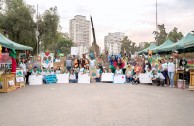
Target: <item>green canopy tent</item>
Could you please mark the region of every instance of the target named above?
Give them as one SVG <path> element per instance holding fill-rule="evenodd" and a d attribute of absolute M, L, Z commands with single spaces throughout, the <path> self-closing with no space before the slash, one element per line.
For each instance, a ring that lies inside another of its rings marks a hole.
<path fill-rule="evenodd" d="M 155 53 L 161 52 L 160 51 L 160 49 L 165 48 L 173 44 L 173 42 L 168 39 L 168 41 L 167 39 L 164 43 L 157 47 L 151 50 L 154 52 Z"/>
<path fill-rule="evenodd" d="M 1 36 L 3 34 L 0 34 L 0 45 L 3 47 L 8 48 L 13 48 L 13 44 L 12 44 L 8 42 L 2 37 Z"/>
<path fill-rule="evenodd" d="M 183 50 L 185 45 L 185 44 L 194 42 L 194 36 L 191 34 L 189 32 L 186 36 L 179 41 L 169 46 L 162 48 L 160 48 L 160 52 L 165 51 L 181 50 Z"/>
<path fill-rule="evenodd" d="M 17 50 L 33 50 L 33 48 L 31 47 L 22 45 L 14 42 L 10 40 L 4 36 L 0 33 L 0 40 L 2 40 L 2 42 L 0 44 L 4 47 Z"/>
<path fill-rule="evenodd" d="M 194 49 L 194 40 L 192 41 L 191 41 L 187 43 L 184 44 L 184 48 L 192 48 L 193 47 Z"/>
<path fill-rule="evenodd" d="M 151 43 L 149 47 L 139 52 L 138 53 L 138 54 L 147 53 L 148 53 L 148 50 L 152 50 L 157 47 L 156 44 L 152 43 Z"/>

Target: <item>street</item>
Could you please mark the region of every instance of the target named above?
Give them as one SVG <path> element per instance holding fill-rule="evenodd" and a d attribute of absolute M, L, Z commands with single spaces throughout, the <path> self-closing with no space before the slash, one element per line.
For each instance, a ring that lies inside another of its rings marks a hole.
<path fill-rule="evenodd" d="M 142 85 L 118 84 L 57 84 L 37 86 L 28 86 L 9 93 L 0 93 L 0 125 L 3 126 L 194 126 L 194 92 L 187 89 L 182 90 L 182 89 L 173 88 Z"/>

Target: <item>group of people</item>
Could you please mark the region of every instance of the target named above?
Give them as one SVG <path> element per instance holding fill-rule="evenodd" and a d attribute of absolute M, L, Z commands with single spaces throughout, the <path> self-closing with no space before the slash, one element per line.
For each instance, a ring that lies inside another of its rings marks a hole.
<path fill-rule="evenodd" d="M 124 55 L 108 55 L 108 52 L 103 53 L 103 54 L 98 56 L 94 53 L 88 54 L 88 58 L 86 54 L 82 54 L 82 58 L 79 58 L 75 56 L 70 57 L 72 56 L 67 57 L 67 58 L 64 64 L 65 64 L 65 71 L 62 71 L 62 70 L 59 65 L 57 68 L 51 68 L 47 69 L 43 67 L 37 68 L 39 67 L 30 68 L 28 64 L 33 61 L 31 57 L 27 60 L 23 58 L 21 61 L 19 66 L 22 68 L 26 77 L 26 83 L 28 83 L 28 79 L 29 75 L 43 75 L 43 76 L 51 74 L 59 74 L 68 73 L 69 77 L 70 83 L 76 83 L 78 79 L 78 75 L 81 74 L 86 74 L 91 75 L 91 69 L 95 69 L 96 71 L 96 76 L 95 74 L 93 80 L 94 78 L 96 82 L 100 82 L 101 80 L 102 73 L 114 73 L 115 76 L 120 75 L 125 75 L 126 77 L 126 83 L 138 84 L 139 83 L 140 83 L 139 77 L 140 79 L 140 73 L 144 73 L 149 75 L 149 77 L 152 81 L 152 84 L 166 86 L 168 83 L 170 87 L 174 87 L 174 82 L 175 64 L 172 57 L 168 59 L 165 58 L 155 59 L 152 58 L 151 60 L 142 56 L 131 57 L 131 55 L 125 53 Z M 60 58 L 57 56 L 54 60 L 54 62 L 60 62 Z M 170 82 L 166 81 L 170 79 Z"/>

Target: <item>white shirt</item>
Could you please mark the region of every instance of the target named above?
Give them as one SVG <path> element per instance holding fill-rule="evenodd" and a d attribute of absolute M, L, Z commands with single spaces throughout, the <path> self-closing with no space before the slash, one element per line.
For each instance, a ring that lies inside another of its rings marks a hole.
<path fill-rule="evenodd" d="M 165 79 L 165 78 L 162 73 L 158 73 L 158 77 L 161 79 Z"/>
<path fill-rule="evenodd" d="M 132 75 L 132 71 L 129 70 L 127 73 L 127 75 Z"/>
<path fill-rule="evenodd" d="M 24 73 L 27 71 L 27 67 L 25 63 L 20 63 L 20 68 L 22 68 Z"/>
<path fill-rule="evenodd" d="M 168 64 L 167 63 L 163 63 L 162 66 L 162 70 L 163 72 L 166 68 L 167 69 Z"/>
<path fill-rule="evenodd" d="M 55 62 L 61 62 L 61 60 L 59 59 L 55 59 Z"/>
<path fill-rule="evenodd" d="M 122 74 L 122 70 L 120 68 L 119 72 L 118 70 L 115 71 L 117 75 L 118 74 Z"/>
<path fill-rule="evenodd" d="M 78 72 L 83 73 L 84 72 L 84 68 L 80 68 L 80 71 Z"/>
<path fill-rule="evenodd" d="M 90 66 L 93 67 L 95 66 L 95 59 L 91 60 L 90 61 Z"/>
<path fill-rule="evenodd" d="M 168 65 L 168 72 L 175 72 L 175 64 L 173 62 L 169 62 Z"/>
<path fill-rule="evenodd" d="M 69 80 L 70 79 L 71 80 L 75 80 L 76 78 L 75 74 L 70 74 Z"/>

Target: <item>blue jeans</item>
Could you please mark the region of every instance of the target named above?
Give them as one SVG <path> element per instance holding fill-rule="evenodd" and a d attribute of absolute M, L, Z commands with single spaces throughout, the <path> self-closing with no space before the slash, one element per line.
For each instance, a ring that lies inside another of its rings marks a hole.
<path fill-rule="evenodd" d="M 126 78 L 127 83 L 128 83 L 132 82 L 133 78 L 132 76 L 128 78 Z"/>
<path fill-rule="evenodd" d="M 174 86 L 174 72 L 168 72 L 168 74 L 170 81 L 170 86 Z"/>
<path fill-rule="evenodd" d="M 95 78 L 96 82 L 100 82 L 100 78 Z"/>

